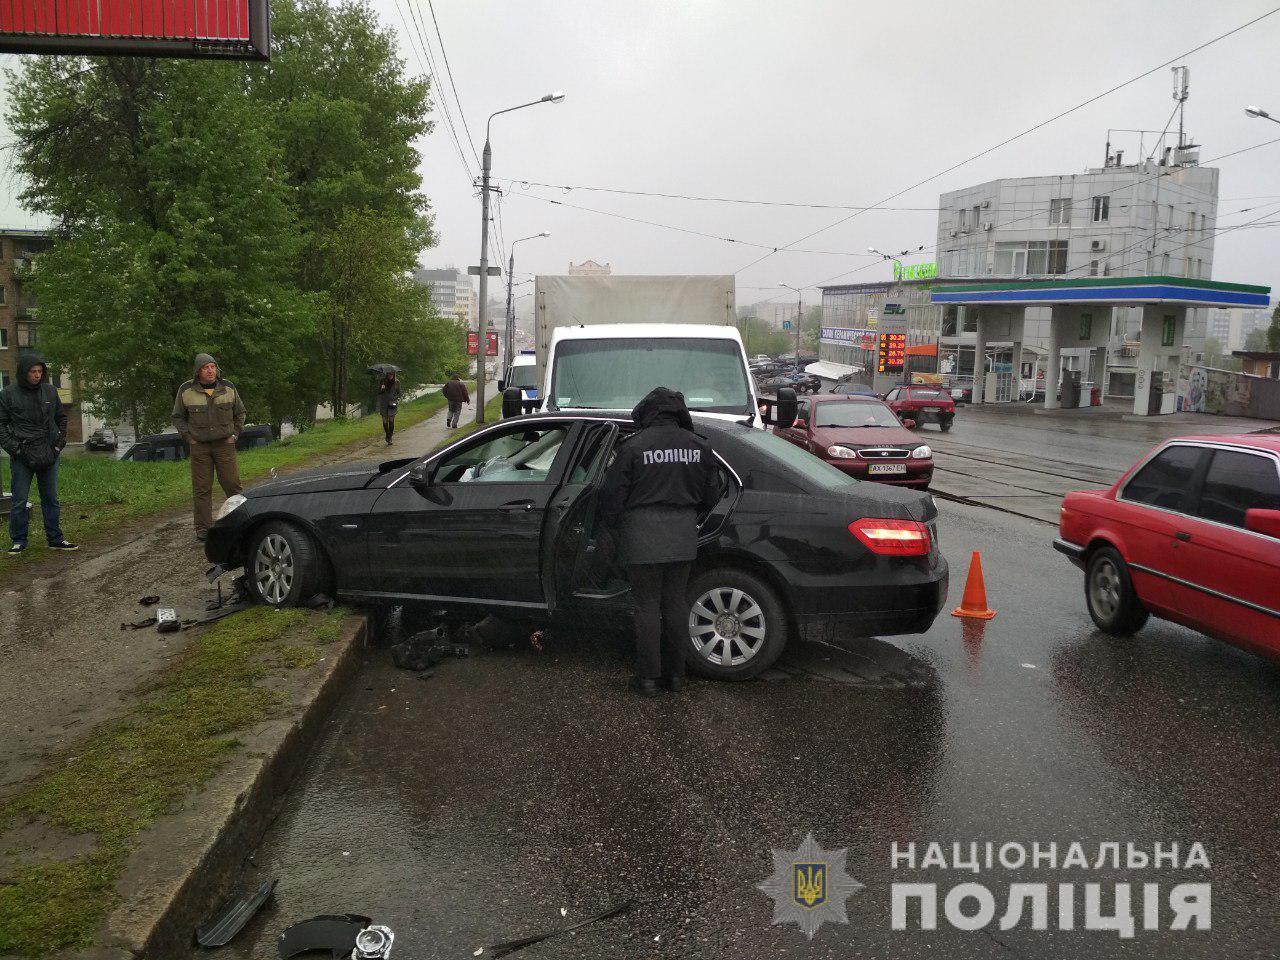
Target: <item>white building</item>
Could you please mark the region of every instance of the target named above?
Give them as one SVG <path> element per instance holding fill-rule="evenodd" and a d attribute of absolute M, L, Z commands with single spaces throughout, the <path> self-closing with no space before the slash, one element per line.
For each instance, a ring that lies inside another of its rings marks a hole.
<path fill-rule="evenodd" d="M 1072 175 L 998 179 L 941 195 L 937 241 L 939 278 L 1063 278 L 1159 276 L 1205 279 L 1212 278 L 1219 181 L 1218 169 L 1197 166 L 1194 149 L 1169 151 L 1167 164 L 1151 161 L 1121 166 L 1118 153 L 1106 166 Z M 1085 379 L 1104 384 L 1107 394 L 1133 396 L 1140 310 L 1117 307 L 1111 311 L 1111 332 L 1104 362 L 1101 350 L 1089 354 L 1093 369 L 1082 370 Z M 1022 371 L 1048 350 L 1049 307 L 1028 309 Z M 942 351 L 962 354 L 973 342 L 972 331 L 952 313 L 942 318 Z M 1192 356 L 1203 351 L 1208 310 L 1189 310 L 1183 351 Z M 960 365 L 971 368 L 971 356 Z M 1064 360 L 1070 370 L 1075 357 Z"/>
<path fill-rule="evenodd" d="M 432 303 L 439 314 L 456 316 L 473 329 L 478 323 L 478 300 L 470 277 L 465 271 L 452 267 L 441 269 L 418 269 L 414 271 L 414 278 L 417 282 L 430 288 Z"/>
<path fill-rule="evenodd" d="M 571 261 L 568 268 L 568 275 L 573 276 L 607 276 L 612 274 L 611 264 L 607 263 L 601 264 L 593 260 L 586 260 L 579 264 L 575 265 Z"/>

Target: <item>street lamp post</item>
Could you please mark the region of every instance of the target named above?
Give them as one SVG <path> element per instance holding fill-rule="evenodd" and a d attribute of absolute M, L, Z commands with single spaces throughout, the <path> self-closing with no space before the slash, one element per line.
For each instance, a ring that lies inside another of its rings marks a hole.
<path fill-rule="evenodd" d="M 798 370 L 800 359 L 800 331 L 802 312 L 802 292 L 800 288 L 796 288 L 783 282 L 779 282 L 779 286 L 789 289 L 797 293 L 798 298 L 797 303 L 797 313 L 795 343 L 795 365 Z"/>
<path fill-rule="evenodd" d="M 515 244 L 526 240 L 547 237 L 551 235 L 548 230 L 541 233 L 518 239 L 511 242 L 508 269 L 507 300 L 506 309 L 506 325 L 503 350 L 504 364 L 510 365 L 514 349 L 514 316 L 512 294 L 512 287 L 514 268 L 514 250 Z"/>
<path fill-rule="evenodd" d="M 1270 120 L 1274 122 L 1280 123 L 1280 119 L 1275 118 L 1267 111 L 1255 105 L 1245 106 L 1245 112 L 1247 116 L 1254 118 L 1261 118 Z"/>
<path fill-rule="evenodd" d="M 475 423 L 481 426 L 484 422 L 486 375 L 484 359 L 487 344 L 488 322 L 488 256 L 489 206 L 491 159 L 490 127 L 493 118 L 502 114 L 547 102 L 560 103 L 566 98 L 563 92 L 553 92 L 539 99 L 495 112 L 490 115 L 486 124 L 486 138 L 482 155 L 481 197 L 482 201 L 482 230 L 479 275 L 479 305 L 477 363 L 477 398 L 475 416 Z"/>

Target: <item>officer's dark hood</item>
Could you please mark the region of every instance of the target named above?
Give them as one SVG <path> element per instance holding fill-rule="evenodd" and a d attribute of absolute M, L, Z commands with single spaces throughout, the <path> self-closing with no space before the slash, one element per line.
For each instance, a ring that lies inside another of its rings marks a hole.
<path fill-rule="evenodd" d="M 683 394 L 664 387 L 657 387 L 644 397 L 633 410 L 631 415 L 634 423 L 642 429 L 664 423 L 670 423 L 691 431 L 693 427 L 692 419 Z"/>
<path fill-rule="evenodd" d="M 17 364 L 17 381 L 22 388 L 35 390 L 48 381 L 48 365 L 39 354 L 32 352 L 20 354 Z M 40 382 L 34 387 L 29 384 L 27 379 L 30 369 L 39 364 L 44 370 Z"/>

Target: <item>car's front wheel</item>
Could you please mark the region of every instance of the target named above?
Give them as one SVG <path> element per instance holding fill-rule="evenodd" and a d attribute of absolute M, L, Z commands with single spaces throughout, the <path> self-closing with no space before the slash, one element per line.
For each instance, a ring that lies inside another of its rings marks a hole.
<path fill-rule="evenodd" d="M 1147 621 L 1149 614 L 1138 598 L 1133 586 L 1127 565 L 1117 550 L 1107 545 L 1096 550 L 1091 555 L 1086 568 L 1085 585 L 1086 602 L 1091 617 L 1100 630 L 1113 635 L 1128 636 L 1140 629 Z"/>
<path fill-rule="evenodd" d="M 245 566 L 248 583 L 254 596 L 262 602 L 276 607 L 295 607 L 310 599 L 319 589 L 323 573 L 322 559 L 316 546 L 306 532 L 291 523 L 274 521 L 263 525 L 253 536 Z"/>
<path fill-rule="evenodd" d="M 688 664 L 690 670 L 704 677 L 723 680 L 740 680 L 754 677 L 774 663 L 786 645 L 788 627 L 784 609 L 775 591 L 756 575 L 733 568 L 714 568 L 695 577 L 689 585 L 689 611 L 687 620 L 689 641 Z"/>

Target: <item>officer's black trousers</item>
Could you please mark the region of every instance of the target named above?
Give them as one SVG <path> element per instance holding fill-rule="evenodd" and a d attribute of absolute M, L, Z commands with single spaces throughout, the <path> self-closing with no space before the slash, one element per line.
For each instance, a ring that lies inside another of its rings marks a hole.
<path fill-rule="evenodd" d="M 685 658 L 688 641 L 686 594 L 691 563 L 687 561 L 670 563 L 634 564 L 627 566 L 628 578 L 631 584 L 635 607 L 636 674 L 639 678 L 656 680 L 662 677 L 684 677 L 686 671 Z"/>

